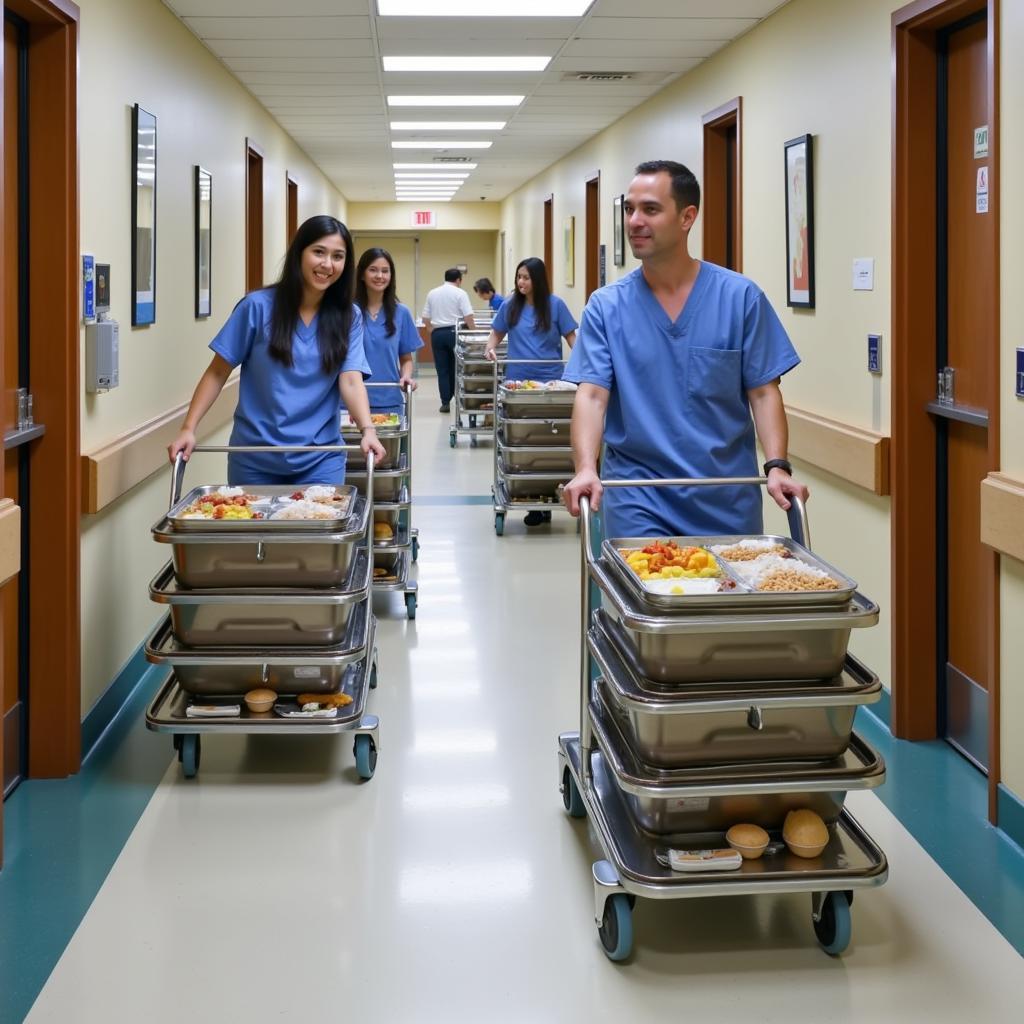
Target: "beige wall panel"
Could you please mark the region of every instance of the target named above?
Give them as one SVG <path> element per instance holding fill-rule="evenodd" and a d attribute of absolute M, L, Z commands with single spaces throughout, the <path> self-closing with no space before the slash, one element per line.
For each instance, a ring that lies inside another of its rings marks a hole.
<path fill-rule="evenodd" d="M 454 231 L 497 230 L 501 224 L 501 204 L 489 202 L 466 203 L 450 202 L 432 204 L 425 200 L 422 204 L 402 202 L 384 203 L 350 203 L 348 207 L 348 225 L 353 232 L 364 233 L 386 231 L 413 232 L 412 215 L 415 209 L 433 210 L 436 215 L 437 227 L 430 229 L 419 229 L 418 233 L 424 235 Z"/>

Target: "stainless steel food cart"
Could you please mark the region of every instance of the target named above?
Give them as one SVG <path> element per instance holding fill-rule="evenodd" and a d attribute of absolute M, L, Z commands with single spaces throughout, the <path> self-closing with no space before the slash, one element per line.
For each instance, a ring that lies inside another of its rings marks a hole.
<path fill-rule="evenodd" d="M 197 488 L 182 500 L 181 487 L 186 464 L 179 454 L 173 469 L 168 513 L 151 528 L 155 541 L 171 546 L 172 557 L 150 584 L 151 598 L 170 608 L 146 643 L 146 660 L 172 669 L 146 713 L 146 728 L 171 735 L 186 778 L 193 778 L 199 770 L 203 734 L 284 734 L 296 736 L 352 731 L 357 772 L 363 780 L 373 777 L 379 748 L 379 718 L 366 712 L 368 692 L 377 682 L 376 626 L 369 600 L 372 557 L 373 455 L 366 462 L 366 497 L 357 496 L 351 487 L 337 488 L 340 503 L 337 519 L 220 521 L 188 520 L 179 515 L 194 496 L 213 489 Z M 316 715 L 301 712 L 292 695 L 342 693 L 350 699 L 348 705 Z M 348 445 L 316 447 L 198 446 L 195 453 L 310 451 L 358 451 Z M 279 697 L 271 711 L 250 712 L 241 696 L 255 686 L 273 689 Z M 242 709 L 235 717 L 191 717 L 189 707 L 212 699 L 218 703 L 237 703 Z M 261 487 L 253 489 L 279 498 L 293 488 Z"/>
<path fill-rule="evenodd" d="M 850 629 L 875 624 L 879 608 L 854 590 L 846 595 L 846 604 L 809 606 L 803 596 L 771 594 L 765 610 L 742 600 L 716 609 L 703 600 L 669 609 L 634 592 L 611 562 L 607 548 L 594 554 L 589 501 L 580 501 L 582 557 L 581 604 L 580 728 L 559 736 L 558 772 L 564 806 L 571 818 L 589 817 L 605 857 L 592 865 L 595 920 L 603 950 L 611 960 L 626 960 L 633 945 L 632 910 L 637 897 L 661 899 L 810 892 L 813 928 L 823 950 L 834 956 L 844 951 L 850 938 L 853 891 L 884 884 L 889 869 L 883 853 L 844 807 L 846 792 L 880 786 L 886 773 L 881 757 L 851 731 L 856 708 L 880 699 L 881 683 L 845 651 Z M 772 838 L 765 856 L 730 871 L 678 872 L 670 868 L 667 850 L 696 850 L 725 847 L 724 831 L 740 822 L 763 826 Z M 788 851 L 778 834 L 788 809 L 814 809 L 828 825 L 829 841 L 820 855 L 808 860 Z M 605 486 L 698 486 L 767 483 L 762 477 L 707 480 L 603 481 Z M 793 540 L 810 548 L 804 504 L 795 498 L 789 516 Z M 776 656 L 780 629 L 791 648 L 787 672 Z M 595 608 L 593 585 L 600 589 L 605 608 Z M 636 644 L 640 637 L 656 640 L 651 648 Z M 682 543 L 701 544 L 704 538 L 686 538 Z"/>
<path fill-rule="evenodd" d="M 470 330 L 457 323 L 455 345 L 455 389 L 452 401 L 452 416 L 449 440 L 451 448 L 456 447 L 459 436 L 469 436 L 471 448 L 477 446 L 479 438 L 492 436 L 494 411 L 492 393 L 496 367 L 483 355 L 490 333 L 490 328 Z M 497 351 L 502 353 L 507 350 L 507 342 L 502 342 Z"/>
<path fill-rule="evenodd" d="M 418 583 L 411 578 L 411 566 L 418 560 L 419 534 L 412 521 L 413 489 L 412 456 L 413 414 L 413 391 L 403 390 L 403 410 L 397 424 L 378 427 L 377 434 L 386 452 L 386 458 L 375 469 L 373 523 L 387 523 L 393 532 L 391 538 L 373 539 L 373 589 L 378 592 L 403 593 L 408 619 L 415 619 L 418 602 Z M 361 493 L 365 493 L 367 476 L 365 457 L 360 450 L 358 455 L 350 456 L 350 468 L 345 477 Z M 360 431 L 343 424 L 340 431 L 346 443 L 358 445 Z M 393 383 L 375 383 L 371 381 L 366 384 L 367 388 L 399 387 Z"/>
<path fill-rule="evenodd" d="M 570 445 L 570 423 L 575 390 L 561 390 L 508 388 L 500 368 L 539 364 L 566 365 L 562 359 L 510 359 L 499 356 L 494 364 L 497 368 L 492 385 L 495 414 L 493 430 L 493 479 L 492 488 L 494 527 L 497 536 L 503 536 L 506 516 L 510 510 L 553 512 L 566 512 L 559 498 L 559 489 L 574 476 L 572 449 Z"/>

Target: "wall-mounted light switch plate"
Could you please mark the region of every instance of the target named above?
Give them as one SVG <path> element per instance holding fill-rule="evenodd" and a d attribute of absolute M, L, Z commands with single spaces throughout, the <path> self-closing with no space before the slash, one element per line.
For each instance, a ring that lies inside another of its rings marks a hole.
<path fill-rule="evenodd" d="M 882 336 L 879 334 L 870 334 L 867 336 L 868 344 L 868 371 L 874 374 L 881 374 L 882 370 L 882 355 L 881 348 Z"/>

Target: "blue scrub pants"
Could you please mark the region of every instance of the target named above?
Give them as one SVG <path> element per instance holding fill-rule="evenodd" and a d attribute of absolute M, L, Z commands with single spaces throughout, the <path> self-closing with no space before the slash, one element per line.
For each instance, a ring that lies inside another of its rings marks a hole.
<path fill-rule="evenodd" d="M 431 343 L 438 380 L 438 388 L 442 405 L 448 405 L 453 397 L 455 386 L 455 326 L 435 328 L 431 333 Z"/>
<path fill-rule="evenodd" d="M 233 453 L 228 455 L 228 485 L 233 486 L 306 486 L 317 483 L 338 485 L 344 483 L 347 457 L 346 452 L 331 452 L 319 457 L 314 456 L 315 461 L 302 470 L 293 470 L 288 467 L 285 452 L 279 455 L 272 453 Z M 299 457 L 305 453 L 294 453 Z"/>

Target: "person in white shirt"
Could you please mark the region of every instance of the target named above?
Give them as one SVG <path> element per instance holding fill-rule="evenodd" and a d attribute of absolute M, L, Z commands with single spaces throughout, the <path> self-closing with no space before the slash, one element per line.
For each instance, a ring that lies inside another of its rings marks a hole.
<path fill-rule="evenodd" d="M 469 330 L 475 329 L 470 299 L 460 286 L 463 276 L 456 267 L 445 271 L 445 283 L 433 289 L 428 293 L 422 313 L 423 326 L 429 333 L 437 375 L 441 404 L 439 412 L 448 413 L 455 386 L 455 325 L 461 320 Z"/>

